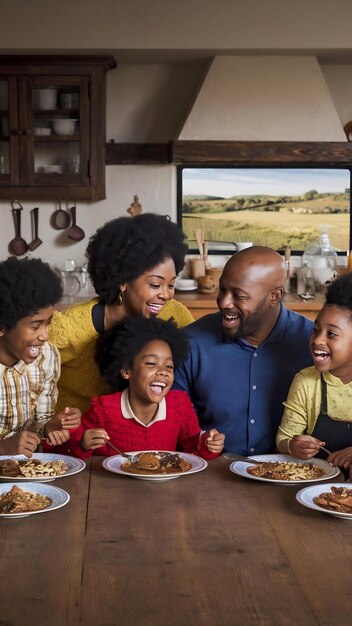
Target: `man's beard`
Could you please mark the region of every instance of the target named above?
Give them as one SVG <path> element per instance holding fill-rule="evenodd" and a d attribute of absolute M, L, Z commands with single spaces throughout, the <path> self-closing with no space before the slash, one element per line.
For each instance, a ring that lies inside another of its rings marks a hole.
<path fill-rule="evenodd" d="M 237 340 L 237 339 L 255 336 L 255 335 L 265 321 L 266 313 L 265 306 L 266 298 L 264 298 L 258 305 L 256 309 L 245 321 L 241 315 L 239 325 L 237 330 L 231 333 L 231 329 L 225 329 L 225 334 L 229 339 L 233 340 Z"/>

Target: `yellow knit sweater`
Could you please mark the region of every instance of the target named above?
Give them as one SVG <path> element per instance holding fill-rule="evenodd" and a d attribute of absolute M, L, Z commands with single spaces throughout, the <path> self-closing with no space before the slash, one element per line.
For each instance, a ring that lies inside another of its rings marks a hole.
<path fill-rule="evenodd" d="M 102 380 L 94 360 L 95 341 L 98 336 L 92 321 L 92 308 L 98 301 L 98 297 L 88 301 L 74 305 L 61 312 L 55 312 L 50 326 L 49 339 L 59 350 L 61 358 L 61 374 L 58 384 L 59 395 L 56 410 L 63 410 L 66 406 L 77 407 L 83 412 L 87 409 L 93 396 L 100 395 L 110 392 L 109 388 Z M 182 327 L 194 321 L 193 317 L 187 308 L 176 300 L 172 299 L 164 305 L 159 317 L 165 320 L 173 317 L 178 327 Z"/>

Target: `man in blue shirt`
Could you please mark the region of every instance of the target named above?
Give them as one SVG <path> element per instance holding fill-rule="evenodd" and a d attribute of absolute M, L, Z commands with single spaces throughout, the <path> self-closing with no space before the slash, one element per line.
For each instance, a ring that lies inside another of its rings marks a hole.
<path fill-rule="evenodd" d="M 232 256 L 226 264 L 220 279 L 217 301 L 220 312 L 205 316 L 186 328 L 189 339 L 189 354 L 184 364 L 175 373 L 175 388 L 187 391 L 194 405 L 203 429 L 216 428 L 225 434 L 225 450 L 242 455 L 268 453 L 275 451 L 275 437 L 283 411 L 282 403 L 286 398 L 293 377 L 299 370 L 312 364 L 308 342 L 313 326 L 312 321 L 285 308 L 281 302 L 287 275 L 284 259 L 271 248 L 256 246 L 244 250 Z"/>

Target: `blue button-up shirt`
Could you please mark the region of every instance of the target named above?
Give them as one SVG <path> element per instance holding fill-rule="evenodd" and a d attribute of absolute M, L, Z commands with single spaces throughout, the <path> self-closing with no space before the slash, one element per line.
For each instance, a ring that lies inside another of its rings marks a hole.
<path fill-rule="evenodd" d="M 229 340 L 225 337 L 222 325 L 222 316 L 220 312 L 205 316 L 186 328 L 190 349 L 186 362 L 176 370 L 174 388 L 187 391 L 193 403 L 203 429 L 208 430 L 212 427 L 225 434 L 225 450 L 243 455 L 267 453 L 275 451 L 275 437 L 283 411 L 282 402 L 286 400 L 289 388 L 294 376 L 299 370 L 312 364 L 312 360 L 309 349 L 309 340 L 314 322 L 282 306 L 277 323 L 268 338 L 257 348 L 250 345 L 243 339 Z"/>

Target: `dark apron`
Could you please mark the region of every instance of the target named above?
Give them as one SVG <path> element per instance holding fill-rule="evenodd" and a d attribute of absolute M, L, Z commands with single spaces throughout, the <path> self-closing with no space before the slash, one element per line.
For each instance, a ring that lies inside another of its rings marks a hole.
<path fill-rule="evenodd" d="M 311 434 L 314 437 L 325 442 L 326 448 L 333 452 L 337 451 L 352 445 L 352 421 L 344 421 L 332 419 L 328 414 L 327 403 L 327 385 L 321 374 L 321 399 L 320 412 L 317 418 L 315 426 Z M 327 454 L 321 450 L 316 456 L 319 458 L 327 459 Z M 343 471 L 343 467 L 339 469 Z M 348 470 L 346 470 L 348 475 Z"/>

